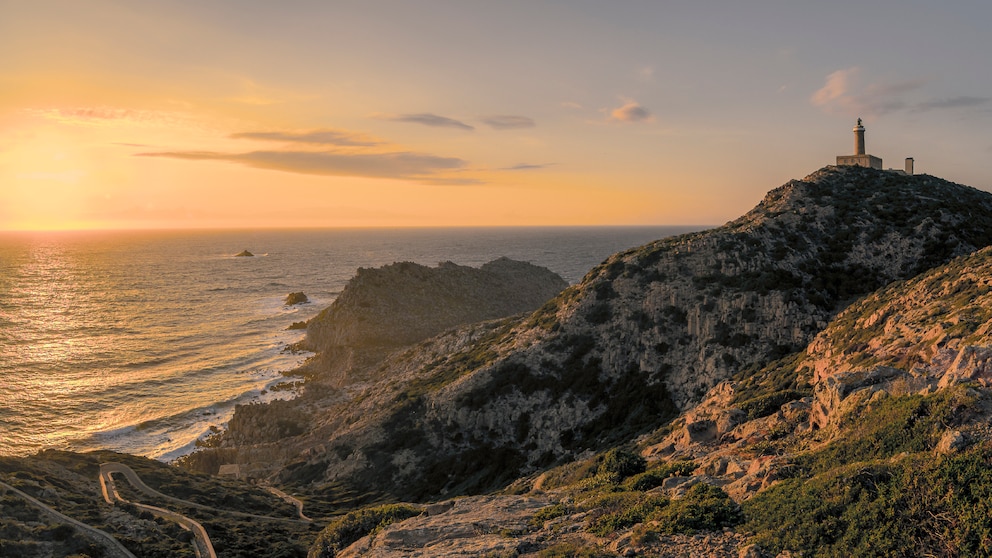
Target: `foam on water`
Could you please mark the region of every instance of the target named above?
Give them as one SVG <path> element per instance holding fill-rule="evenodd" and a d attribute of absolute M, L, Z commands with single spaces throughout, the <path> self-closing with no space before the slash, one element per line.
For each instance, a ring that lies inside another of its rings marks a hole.
<path fill-rule="evenodd" d="M 359 267 L 375 267 L 404 260 L 433 266 L 442 261 L 477 266 L 502 256 L 546 266 L 572 283 L 613 252 L 694 228 L 648 227 L 643 228 L 505 229 L 375 229 L 367 230 L 0 234 L 0 455 L 25 455 L 43 448 L 112 449 L 169 460 L 193 450 L 197 439 L 227 423 L 236 405 L 292 395 L 270 389 L 307 356 L 283 352 L 304 334 L 285 330 L 291 323 L 311 318 L 334 300 Z M 310 303 L 286 307 L 286 295 L 303 290 Z M 246 248 L 257 254 L 252 258 L 232 256 Z"/>

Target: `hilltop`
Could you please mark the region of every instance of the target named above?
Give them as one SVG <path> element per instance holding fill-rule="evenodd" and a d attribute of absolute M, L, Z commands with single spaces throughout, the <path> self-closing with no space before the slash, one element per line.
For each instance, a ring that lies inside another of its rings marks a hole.
<path fill-rule="evenodd" d="M 803 349 L 848 303 L 888 283 L 907 278 L 992 243 L 992 195 L 925 175 L 905 176 L 856 167 L 829 167 L 773 190 L 751 212 L 717 229 L 665 239 L 614 255 L 530 316 L 451 330 L 411 348 L 395 352 L 361 374 L 378 380 L 336 393 L 333 403 L 299 410 L 298 436 L 281 438 L 277 444 L 253 443 L 252 432 L 233 420 L 226 442 L 212 460 L 197 458 L 206 471 L 227 459 L 249 467 L 264 461 L 281 482 L 318 491 L 322 485 L 366 495 L 368 499 L 428 499 L 495 489 L 522 475 L 622 443 L 664 425 L 700 401 L 710 388 L 744 370 L 759 370 L 771 362 Z M 256 425 L 265 415 L 265 408 L 253 410 Z"/>
<path fill-rule="evenodd" d="M 744 557 L 804 555 L 980 555 L 992 553 L 989 495 L 992 488 L 992 247 L 992 194 L 925 175 L 903 175 L 859 167 L 828 167 L 772 190 L 747 214 L 718 228 L 664 239 L 615 254 L 570 288 L 548 271 L 504 259 L 475 270 L 445 263 L 434 269 L 407 263 L 361 271 L 333 305 L 308 324 L 306 346 L 320 353 L 305 369 L 305 392 L 295 400 L 239 407 L 227 430 L 181 464 L 162 491 L 185 491 L 209 478 L 224 464 L 301 496 L 327 525 L 309 546 L 309 556 L 695 556 Z M 93 469 L 93 457 L 59 454 L 52 474 L 15 477 L 41 497 L 84 498 L 94 481 L 73 477 Z M 29 470 L 52 455 L 6 465 L 5 471 Z M 109 511 L 95 505 L 87 513 L 106 524 Z M 300 543 L 283 547 L 287 555 L 300 555 Z M 257 497 L 232 492 L 233 502 Z M 228 488 L 210 488 L 218 498 Z"/>

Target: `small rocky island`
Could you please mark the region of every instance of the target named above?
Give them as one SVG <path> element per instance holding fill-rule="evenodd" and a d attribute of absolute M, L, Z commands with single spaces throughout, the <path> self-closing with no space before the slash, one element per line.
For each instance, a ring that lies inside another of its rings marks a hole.
<path fill-rule="evenodd" d="M 292 306 L 311 302 L 304 292 L 294 292 L 287 295 L 285 299 L 285 306 Z"/>
<path fill-rule="evenodd" d="M 236 257 L 254 257 L 253 253 L 246 249 L 239 253 L 234 256 Z"/>

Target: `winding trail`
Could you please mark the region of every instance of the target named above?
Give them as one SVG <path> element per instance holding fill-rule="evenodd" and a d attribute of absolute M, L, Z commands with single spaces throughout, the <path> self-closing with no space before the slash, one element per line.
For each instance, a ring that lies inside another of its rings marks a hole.
<path fill-rule="evenodd" d="M 112 506 L 115 502 L 130 503 L 137 508 L 148 512 L 157 517 L 161 517 L 174 522 L 193 533 L 194 537 L 194 552 L 198 558 L 218 558 L 205 530 L 201 524 L 192 519 L 172 511 L 154 506 L 129 501 L 119 496 L 112 475 L 114 473 L 122 473 L 131 484 L 143 491 L 148 491 L 166 499 L 171 498 L 155 491 L 145 485 L 133 471 L 125 465 L 117 463 L 106 463 L 100 465 L 99 479 L 104 498 Z"/>
<path fill-rule="evenodd" d="M 67 516 L 61 513 L 33 497 L 4 482 L 0 481 L 0 488 L 13 493 L 24 499 L 47 515 L 59 522 L 69 524 L 81 531 L 84 536 L 97 542 L 106 550 L 108 558 L 137 558 L 110 534 Z"/>
<path fill-rule="evenodd" d="M 170 502 L 180 505 L 208 511 L 242 517 L 272 521 L 277 521 L 297 523 L 311 523 L 310 519 L 302 515 L 302 503 L 294 498 L 293 499 L 301 519 L 274 517 L 222 509 L 213 507 L 166 495 L 146 485 L 134 471 L 126 465 L 114 462 L 100 464 L 100 472 L 101 478 L 112 473 L 120 473 L 138 490 L 153 498 Z M 291 497 L 285 494 L 284 499 Z"/>
<path fill-rule="evenodd" d="M 304 515 L 303 511 L 304 503 L 300 500 L 272 486 L 264 485 L 262 488 L 275 495 L 281 498 L 292 505 L 296 506 L 298 515 L 300 519 L 306 522 L 312 522 L 312 519 Z"/>
<path fill-rule="evenodd" d="M 129 501 L 119 496 L 112 474 L 121 474 L 137 490 L 156 500 L 211 512 L 264 520 L 310 524 L 312 520 L 303 514 L 303 502 L 273 487 L 264 487 L 270 492 L 296 506 L 300 519 L 273 517 L 221 509 L 166 495 L 146 485 L 134 471 L 126 465 L 114 462 L 100 464 L 99 479 L 104 498 L 110 505 L 119 502 L 129 503 L 158 517 L 164 518 L 177 523 L 184 528 L 192 532 L 194 536 L 194 548 L 197 558 L 217 558 L 216 554 L 206 531 L 201 524 L 190 518 L 173 511 L 150 505 Z"/>

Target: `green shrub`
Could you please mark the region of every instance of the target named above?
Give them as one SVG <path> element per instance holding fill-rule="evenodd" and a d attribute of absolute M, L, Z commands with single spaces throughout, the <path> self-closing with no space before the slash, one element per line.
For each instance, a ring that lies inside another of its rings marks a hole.
<path fill-rule="evenodd" d="M 599 466 L 598 474 L 613 483 L 618 483 L 627 478 L 644 472 L 646 468 L 646 460 L 638 454 L 622 448 L 613 448 L 604 455 L 602 463 Z"/>
<path fill-rule="evenodd" d="M 665 463 L 629 478 L 623 484 L 624 488 L 630 490 L 645 491 L 662 485 L 665 479 L 674 476 L 686 476 L 692 473 L 698 467 L 693 461 L 676 461 L 669 463 Z"/>
<path fill-rule="evenodd" d="M 701 531 L 712 531 L 734 526 L 740 523 L 743 519 L 740 507 L 721 488 L 704 483 L 699 483 L 692 486 L 682 498 L 673 501 L 651 518 L 656 522 L 658 532 L 666 534 L 691 534 Z"/>
<path fill-rule="evenodd" d="M 646 494 L 642 492 L 618 492 L 604 495 L 592 502 L 589 522 L 587 530 L 599 536 L 606 536 L 617 531 L 631 527 L 646 520 L 658 510 L 668 505 L 669 501 L 667 497 Z"/>
<path fill-rule="evenodd" d="M 337 553 L 356 541 L 376 530 L 398 521 L 419 515 L 423 512 L 422 508 L 404 504 L 390 504 L 351 512 L 332 521 L 318 536 L 314 543 L 311 555 L 321 558 L 333 558 Z"/>
<path fill-rule="evenodd" d="M 587 546 L 578 546 L 572 543 L 560 543 L 552 547 L 543 550 L 538 553 L 539 558 L 609 558 L 615 555 L 603 551 L 595 547 Z"/>
<path fill-rule="evenodd" d="M 571 507 L 566 504 L 558 503 L 539 509 L 528 523 L 534 527 L 540 527 L 544 525 L 544 523 L 550 520 L 568 515 L 572 512 Z"/>

